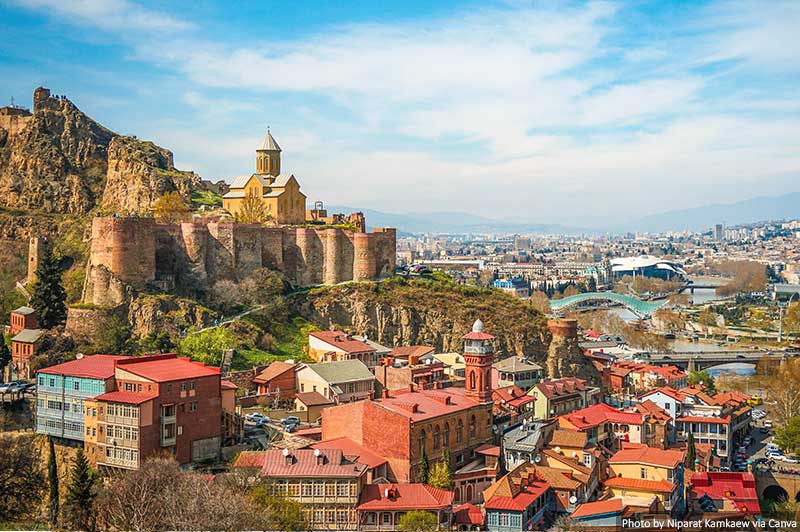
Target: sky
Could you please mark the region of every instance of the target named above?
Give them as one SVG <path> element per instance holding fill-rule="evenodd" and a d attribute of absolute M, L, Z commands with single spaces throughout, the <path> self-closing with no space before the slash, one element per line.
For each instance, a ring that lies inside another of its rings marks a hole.
<path fill-rule="evenodd" d="M 570 224 L 629 217 L 800 190 L 800 67 L 796 37 L 800 32 L 800 1 L 461 2 L 444 1 L 312 2 L 173 0 L 0 0 L 0 104 L 11 98 L 30 107 L 33 89 L 40 85 L 67 96 L 85 112 L 114 131 L 151 140 L 173 151 L 177 167 L 214 181 L 254 172 L 254 152 L 268 125 L 282 149 L 282 172 L 295 174 L 308 200 L 392 212 L 465 212 L 503 220 Z"/>

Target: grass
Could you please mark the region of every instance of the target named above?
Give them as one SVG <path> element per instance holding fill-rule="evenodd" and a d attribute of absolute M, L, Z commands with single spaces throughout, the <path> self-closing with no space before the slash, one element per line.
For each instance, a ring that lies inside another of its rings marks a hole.
<path fill-rule="evenodd" d="M 275 338 L 274 344 L 270 350 L 266 350 L 254 348 L 237 349 L 232 365 L 234 370 L 241 370 L 248 369 L 258 365 L 266 365 L 274 361 L 291 359 L 297 361 L 310 361 L 307 352 L 309 333 L 318 330 L 313 324 L 300 317 L 295 317 L 288 322 L 278 324 L 270 328 L 270 332 Z"/>
<path fill-rule="evenodd" d="M 206 191 L 194 190 L 191 194 L 191 201 L 197 205 L 205 205 L 211 207 L 217 207 L 222 205 L 222 197 L 219 195 L 211 191 Z"/>

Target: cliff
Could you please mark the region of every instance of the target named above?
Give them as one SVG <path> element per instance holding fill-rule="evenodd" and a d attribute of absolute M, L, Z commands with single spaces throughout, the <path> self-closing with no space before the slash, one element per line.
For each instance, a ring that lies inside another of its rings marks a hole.
<path fill-rule="evenodd" d="M 434 346 L 437 352 L 461 352 L 463 345 L 462 336 L 468 332 L 477 317 L 484 321 L 486 330 L 497 337 L 494 343 L 495 352 L 500 358 L 512 355 L 527 355 L 544 364 L 550 339 L 544 316 L 526 302 L 500 291 L 461 286 L 444 281 L 426 280 L 410 280 L 394 278 L 378 283 L 355 283 L 314 290 L 294 297 L 292 302 L 294 311 L 322 329 L 335 327 L 365 335 L 385 345 L 399 345 L 422 344 Z"/>
<path fill-rule="evenodd" d="M 38 88 L 34 94 L 34 110 L 32 116 L 21 116 L 21 126 L 9 130 L 10 122 L 0 122 L 0 229 L 4 238 L 25 238 L 52 224 L 35 220 L 46 215 L 84 215 L 102 205 L 106 211 L 142 214 L 149 211 L 154 201 L 164 193 L 177 190 L 188 200 L 192 190 L 200 185 L 200 177 L 190 172 L 182 172 L 175 169 L 171 152 L 153 144 L 114 133 L 84 114 L 74 103 L 63 97 L 52 97 L 48 89 Z"/>

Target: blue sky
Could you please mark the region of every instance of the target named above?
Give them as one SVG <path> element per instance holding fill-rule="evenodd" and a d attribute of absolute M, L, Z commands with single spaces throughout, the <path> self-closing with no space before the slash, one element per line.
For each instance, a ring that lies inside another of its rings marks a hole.
<path fill-rule="evenodd" d="M 32 90 L 40 84 L 69 97 L 86 113 L 117 132 L 150 139 L 174 152 L 177 166 L 216 181 L 253 171 L 253 152 L 268 124 L 284 150 L 283 170 L 296 175 L 309 200 L 395 212 L 462 211 L 498 218 L 582 225 L 585 221 L 624 217 L 800 190 L 800 65 L 796 45 L 800 27 L 800 2 L 350 2 L 249 2 L 97 0 L 0 0 L 0 96 L 30 105 Z"/>

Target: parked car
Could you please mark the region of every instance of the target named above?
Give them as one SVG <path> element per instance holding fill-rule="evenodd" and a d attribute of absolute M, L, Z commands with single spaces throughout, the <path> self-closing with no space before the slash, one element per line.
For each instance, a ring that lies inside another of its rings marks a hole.
<path fill-rule="evenodd" d="M 280 421 L 281 424 L 285 426 L 292 425 L 299 425 L 301 422 L 299 418 L 295 416 L 288 416 L 290 417 L 282 418 Z"/>
<path fill-rule="evenodd" d="M 253 412 L 245 416 L 245 420 L 248 422 L 253 423 L 260 426 L 267 422 L 268 418 L 262 414 L 257 412 Z"/>
<path fill-rule="evenodd" d="M 0 386 L 0 393 L 16 393 L 22 390 L 27 383 L 23 381 L 12 381 Z"/>
<path fill-rule="evenodd" d="M 745 447 L 749 447 L 750 446 L 752 442 L 752 438 L 749 436 L 748 436 L 744 439 L 743 444 Z"/>
<path fill-rule="evenodd" d="M 781 460 L 785 462 L 795 464 L 800 463 L 800 457 L 796 456 L 783 456 L 782 455 Z"/>

